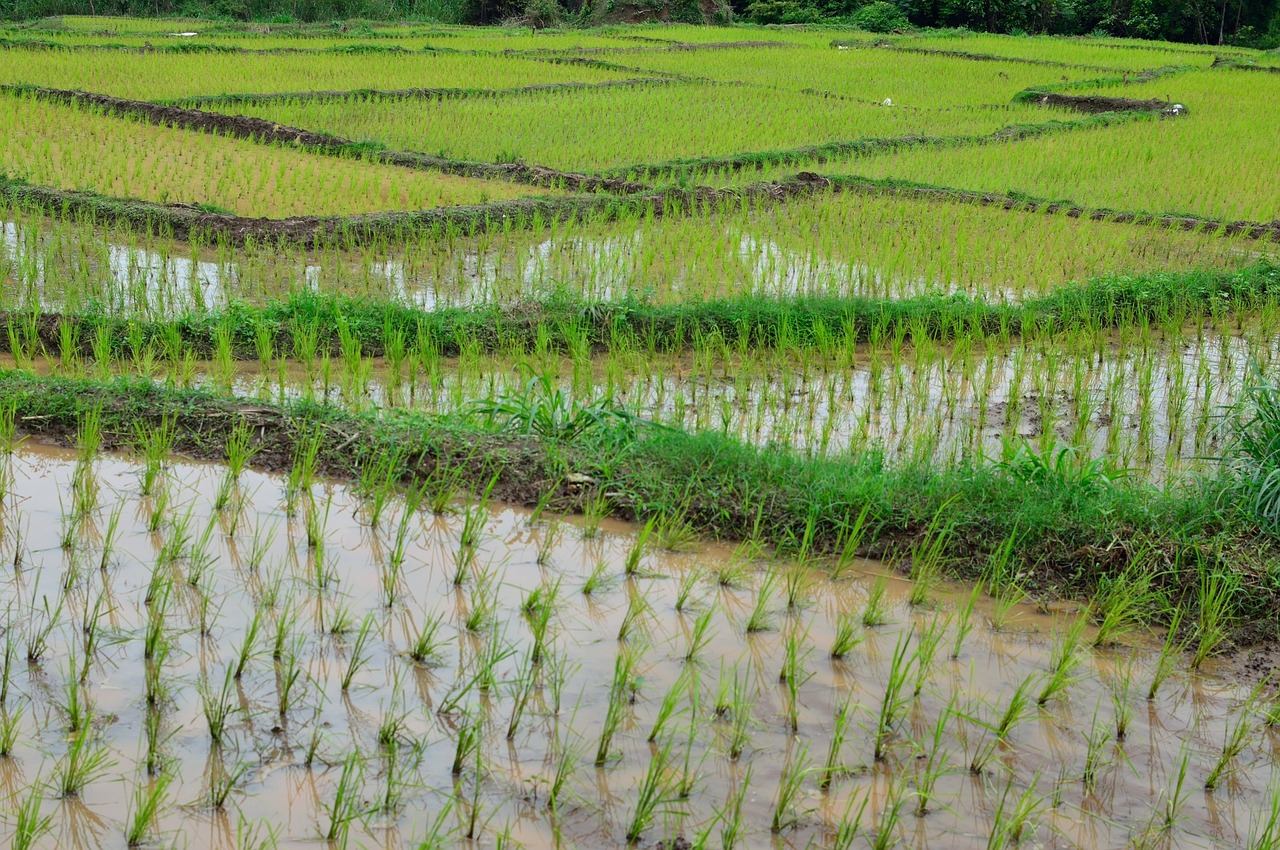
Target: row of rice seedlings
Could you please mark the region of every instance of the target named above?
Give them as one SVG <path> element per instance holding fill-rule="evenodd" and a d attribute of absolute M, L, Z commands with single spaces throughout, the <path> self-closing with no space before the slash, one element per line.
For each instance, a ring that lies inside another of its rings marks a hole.
<path fill-rule="evenodd" d="M 546 63 L 518 57 L 473 56 L 445 53 L 378 53 L 375 59 L 358 53 L 300 54 L 191 53 L 116 51 L 13 50 L 0 57 L 0 79 L 7 83 L 89 91 L 142 100 L 170 99 L 229 93 L 252 93 L 456 87 L 464 79 L 468 88 L 495 89 L 542 83 L 602 81 L 626 77 L 622 73 L 584 65 Z"/>
<path fill-rule="evenodd" d="M 457 606 L 422 618 L 420 603 L 436 584 L 455 586 L 449 565 L 406 584 L 405 595 L 388 605 L 374 580 L 363 589 L 351 584 L 350 564 L 329 563 L 330 584 L 316 584 L 313 560 L 340 557 L 338 516 L 356 516 L 373 552 L 391 541 L 400 522 L 371 524 L 372 488 L 356 488 L 338 513 L 326 509 L 333 497 L 303 496 L 281 542 L 260 560 L 243 553 L 263 548 L 264 533 L 231 517 L 245 508 L 238 498 L 215 507 L 224 475 L 213 474 L 202 497 L 215 522 L 144 499 L 123 540 L 139 561 L 108 559 L 108 570 L 82 568 L 101 563 L 102 532 L 118 508 L 105 502 L 86 512 L 60 573 L 48 577 L 56 596 L 16 630 L 26 637 L 28 658 L 38 667 L 74 635 L 77 649 L 55 714 L 74 737 L 52 775 L 62 793 L 82 793 L 112 768 L 94 721 L 111 697 L 81 671 L 151 659 L 159 681 L 145 698 L 150 772 L 182 781 L 166 751 L 194 743 L 168 740 L 166 728 L 193 709 L 207 748 L 219 756 L 204 795 L 209 807 L 225 807 L 249 783 L 257 704 L 297 736 L 299 764 L 335 767 L 316 815 L 316 832 L 342 845 L 372 814 L 364 802 L 375 797 L 392 810 L 414 791 L 421 718 L 436 718 L 453 755 L 459 835 L 480 835 L 503 782 L 494 747 L 547 734 L 545 724 L 560 714 L 565 687 L 598 695 L 599 685 L 572 673 L 566 653 L 587 660 L 569 628 L 578 614 L 564 606 L 571 598 L 595 598 L 558 589 L 556 571 L 571 565 L 547 561 L 542 584 L 520 593 L 505 627 L 500 574 L 482 564 L 493 543 L 491 507 L 472 505 L 489 519 L 464 533 L 465 520 L 432 525 L 424 513 L 414 519 L 414 560 L 424 568 L 436 552 L 472 547 L 476 555 Z M 930 818 L 947 807 L 948 735 L 973 712 L 958 709 L 954 663 L 945 679 L 932 683 L 952 617 L 936 614 L 897 636 L 889 659 L 878 655 L 877 625 L 910 614 L 910 607 L 885 610 L 883 578 L 861 593 L 868 635 L 834 664 L 855 669 L 868 691 L 855 696 L 849 679 L 837 691 L 835 719 L 829 724 L 809 708 L 836 680 L 815 661 L 816 585 L 796 579 L 797 566 L 773 563 L 727 587 L 705 571 L 686 612 L 675 615 L 688 634 L 650 613 L 651 606 L 672 604 L 654 547 L 625 544 L 614 549 L 610 567 L 620 583 L 635 583 L 612 616 L 621 623 L 613 676 L 602 702 L 579 697 L 570 742 L 557 743 L 553 809 L 584 790 L 572 777 L 585 766 L 579 746 L 595 739 L 596 763 L 604 769 L 635 759 L 637 736 L 650 731 L 654 746 L 629 813 L 617 820 L 619 832 L 643 838 L 663 812 L 691 811 L 710 758 L 753 761 L 762 733 L 801 737 L 775 788 L 768 826 L 782 832 L 813 827 L 806 789 L 840 789 L 854 764 L 845 752 L 851 726 L 867 728 L 862 755 L 895 769 L 927 754 L 911 792 L 899 782 L 870 839 L 885 845 L 911 810 Z M 1085 682 L 1083 617 L 1061 634 L 1046 670 L 1031 674 L 1024 700 L 1065 669 L 1052 698 L 1071 701 Z M 371 692 L 383 701 L 371 740 L 380 755 L 339 746 L 341 732 L 315 723 L 328 709 Z M 1219 784 L 1259 735 L 1250 707 L 1230 729 L 1221 759 L 1195 769 L 1207 784 Z M 170 786 L 151 784 L 137 791 L 132 833 L 153 833 L 171 805 Z M 81 425 L 80 449 L 64 472 L 68 481 L 97 479 L 102 461 L 92 412 Z M 144 627 L 110 643 L 95 636 L 107 604 L 109 598 L 127 621 L 140 614 Z M 731 655 L 739 640 L 747 650 L 708 696 L 698 671 Z M 1098 736 L 1104 727 L 1100 711 L 1090 731 L 1084 771 L 1093 783 L 1106 768 Z M 430 672 L 443 678 L 414 708 L 400 669 Z M 748 633 L 746 608 L 760 599 L 782 633 Z M 668 652 L 680 672 L 660 699 L 649 676 Z M 196 704 L 179 679 L 178 664 L 200 655 Z M 720 825 L 726 836 L 743 835 L 741 785 L 724 805 L 739 821 Z M 319 488 L 305 449 L 295 458 L 292 479 Z M 126 572 L 151 577 L 145 600 L 128 600 Z M 992 829 L 1017 832 L 1032 820 L 1004 811 Z M 904 722 L 921 709 L 932 713 L 939 686 L 945 704 L 930 723 Z M 180 483 L 166 464 L 152 492 L 177 491 Z M 158 540 L 147 537 L 148 509 L 163 512 Z M 417 668 L 421 661 L 442 663 L 446 646 L 458 651 L 457 665 Z M 37 578 L 18 597 L 23 607 L 41 592 Z M 144 457 L 133 468 L 137 493 L 148 473 Z M 283 506 L 293 485 L 287 479 L 272 488 Z M 403 616 L 415 627 L 397 636 L 389 626 Z M 828 753 L 821 769 L 807 755 L 810 745 Z M 410 517 L 425 500 L 410 508 L 396 499 L 392 510 Z M 307 540 L 307 522 L 319 522 L 318 546 Z M 446 474 L 425 486 L 451 489 Z M 220 555 L 224 539 L 241 553 Z M 478 606 L 494 614 L 469 622 Z M 761 592 L 790 585 L 802 593 Z M 197 529 L 219 529 L 210 543 Z M 229 595 L 233 608 L 218 604 L 215 595 Z M 431 527 L 439 543 L 421 542 Z M 1012 723 L 999 736 L 1012 744 Z M 370 768 L 393 759 L 379 776 Z M 777 649 L 751 652 L 765 641 Z"/>
<path fill-rule="evenodd" d="M 1025 476 L 1118 476 L 1133 468 L 1167 476 L 1198 469 L 1223 450 L 1222 412 L 1233 404 L 1255 368 L 1265 369 L 1275 360 L 1275 342 L 1264 333 L 1270 310 L 1245 323 L 1224 317 L 1193 327 L 1135 328 L 1108 335 L 1073 330 L 1006 349 L 996 340 L 962 340 L 947 349 L 923 339 L 910 346 L 897 336 L 862 344 L 832 342 L 825 350 L 758 351 L 727 343 L 717 335 L 693 337 L 693 352 L 679 358 L 646 353 L 642 343 L 620 335 L 609 354 L 594 357 L 583 344 L 567 359 L 545 350 L 508 357 L 483 355 L 466 345 L 459 358 L 440 358 L 431 339 L 414 342 L 393 334 L 387 357 L 375 361 L 362 355 L 360 340 L 342 330 L 344 358 L 319 355 L 307 343 L 318 329 L 300 328 L 293 351 L 277 351 L 269 340 L 259 347 L 257 367 L 234 358 L 228 345 L 219 346 L 211 363 L 160 357 L 161 347 L 139 342 L 120 364 L 109 352 L 104 362 L 67 356 L 52 364 L 39 361 L 41 346 L 23 317 L 12 319 L 8 331 L 18 366 L 106 378 L 126 368 L 178 386 L 202 385 L 275 402 L 301 397 L 370 411 L 404 407 L 433 414 L 467 413 L 498 422 L 488 413 L 513 400 L 537 401 L 573 422 L 574 412 L 619 405 L 653 421 L 689 430 L 715 430 L 756 444 L 781 443 L 818 455 L 878 449 L 900 460 L 937 463 L 978 455 L 1001 459 L 1012 471 Z M 1121 593 L 1107 606 L 1118 630 L 1130 616 L 1132 593 Z M 1087 472 L 1089 458 L 1114 457 L 1111 467 Z"/>
<path fill-rule="evenodd" d="M 246 216 L 278 218 L 301 215 L 341 215 L 393 210 L 412 210 L 515 198 L 528 193 L 527 189 L 502 181 L 486 181 L 311 154 L 300 151 L 147 124 L 106 115 L 100 111 L 50 103 L 23 96 L 0 97 L 0 126 L 3 130 L 0 160 L 7 173 L 37 184 L 165 203 L 181 201 Z"/>

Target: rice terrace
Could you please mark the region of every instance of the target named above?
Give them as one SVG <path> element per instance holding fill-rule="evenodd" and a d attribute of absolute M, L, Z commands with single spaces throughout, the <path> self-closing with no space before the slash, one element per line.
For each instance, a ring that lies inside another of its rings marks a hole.
<path fill-rule="evenodd" d="M 786 0 L 556 4 L 396 7 L 116 4 L 0 1 L 0 840 L 9 848 L 679 848 L 1280 848 L 1280 6 L 1267 0 L 1159 6 L 1146 0 L 815 4 Z"/>

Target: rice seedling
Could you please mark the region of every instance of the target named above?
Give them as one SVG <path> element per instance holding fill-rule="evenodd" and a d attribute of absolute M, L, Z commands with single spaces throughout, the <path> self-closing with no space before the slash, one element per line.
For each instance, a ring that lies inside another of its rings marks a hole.
<path fill-rule="evenodd" d="M 882 575 L 874 580 L 869 589 L 860 617 L 861 622 L 864 627 L 871 628 L 886 625 L 890 622 L 886 603 L 887 581 Z"/>
<path fill-rule="evenodd" d="M 915 684 L 912 696 L 919 698 L 932 673 L 939 648 L 950 626 L 951 617 L 935 614 L 928 623 L 918 627 L 915 657 Z"/>
<path fill-rule="evenodd" d="M 1260 813 L 1252 820 L 1248 842 L 1249 850 L 1272 850 L 1280 845 L 1280 795 L 1273 789 L 1269 795 L 1269 800 L 1266 811 Z M 1269 787 L 1276 788 L 1274 780 Z"/>
<path fill-rule="evenodd" d="M 371 657 L 369 645 L 374 636 L 375 621 L 371 613 L 363 619 L 348 652 L 347 662 L 341 678 L 341 688 L 344 693 L 349 690 L 355 678 L 363 667 L 368 663 Z"/>
<path fill-rule="evenodd" d="M 257 644 L 258 636 L 263 624 L 263 612 L 261 608 L 255 608 L 250 618 L 235 657 L 232 678 L 238 681 L 242 678 L 245 668 L 258 651 Z"/>
<path fill-rule="evenodd" d="M 931 811 L 930 805 L 934 798 L 937 781 L 947 769 L 949 756 L 944 745 L 946 730 L 953 713 L 956 699 L 954 695 L 943 709 L 935 722 L 929 744 L 927 757 L 916 780 L 915 793 L 917 802 L 915 812 L 918 817 L 923 817 Z"/>
<path fill-rule="evenodd" d="M 749 570 L 749 558 L 740 555 L 735 551 L 734 556 L 717 564 L 713 569 L 713 576 L 718 587 L 725 589 L 735 589 L 745 587 L 747 583 Z"/>
<path fill-rule="evenodd" d="M 675 611 L 683 613 L 688 609 L 691 596 L 696 587 L 704 580 L 705 576 L 701 569 L 690 569 L 681 574 L 678 581 L 678 587 L 674 603 Z M 591 578 L 595 578 L 595 572 L 593 571 Z M 584 584 L 584 594 L 587 588 Z"/>
<path fill-rule="evenodd" d="M 1024 790 L 1015 797 L 1014 778 L 1010 777 L 1002 790 L 995 809 L 992 826 L 988 832 L 987 850 L 999 850 L 1020 845 L 1029 832 L 1033 832 L 1035 828 L 1035 820 L 1044 803 L 1044 799 L 1038 796 L 1036 790 L 1038 775 L 1036 775 Z"/>
<path fill-rule="evenodd" d="M 540 566 L 545 566 L 549 564 L 553 553 L 562 540 L 564 532 L 564 524 L 558 520 L 554 520 L 545 527 L 540 537 L 536 555 L 536 563 Z M 586 589 L 591 584 L 590 579 L 584 585 L 584 593 L 591 595 Z M 606 567 L 602 563 L 597 565 L 602 575 Z M 597 582 L 593 587 L 599 586 Z"/>
<path fill-rule="evenodd" d="M 1115 738 L 1117 742 L 1124 742 L 1128 734 L 1129 727 L 1133 718 L 1133 707 L 1131 701 L 1131 697 L 1133 681 L 1133 665 L 1131 661 L 1116 673 L 1110 684 L 1110 693 L 1114 720 Z"/>
<path fill-rule="evenodd" d="M 809 760 L 807 745 L 802 744 L 791 755 L 784 767 L 779 782 L 770 829 L 775 834 L 798 825 L 804 814 L 798 807 L 804 783 L 812 769 Z"/>
<path fill-rule="evenodd" d="M 870 516 L 870 504 L 863 507 L 853 522 L 841 531 L 838 546 L 839 553 L 830 571 L 831 578 L 835 580 L 841 579 L 857 561 L 857 554 L 868 532 L 867 522 Z"/>
<path fill-rule="evenodd" d="M 707 647 L 715 638 L 715 634 L 712 630 L 713 620 L 716 614 L 716 608 L 712 606 L 706 609 L 696 617 L 690 631 L 684 657 L 684 661 L 689 664 L 695 663 Z"/>
<path fill-rule="evenodd" d="M 809 641 L 809 629 L 807 625 L 802 632 L 798 626 L 793 626 L 785 637 L 783 660 L 778 680 L 784 687 L 787 695 L 786 710 L 788 723 L 793 733 L 799 730 L 800 698 L 800 688 L 816 674 L 807 668 L 807 659 L 812 651 Z"/>
<path fill-rule="evenodd" d="M 1191 790 L 1186 785 L 1191 753 L 1185 744 L 1181 749 L 1177 763 L 1177 767 L 1172 784 L 1163 795 L 1163 803 L 1159 810 L 1160 822 L 1160 833 L 1169 834 L 1177 825 L 1188 801 Z"/>
<path fill-rule="evenodd" d="M 988 591 L 993 598 L 990 620 L 992 628 L 999 631 L 1007 627 L 1013 616 L 1017 607 L 1025 600 L 1026 594 L 1019 582 L 1013 563 L 1013 553 L 1017 544 L 1017 529 L 1004 539 L 992 553 L 987 563 L 984 576 Z"/>
<path fill-rule="evenodd" d="M 0 707 L 7 706 L 13 671 L 13 663 L 17 653 L 16 634 L 10 629 L 6 629 L 3 638 L 3 655 L 0 659 Z M 6 612 L 6 622 L 9 622 L 9 612 Z"/>
<path fill-rule="evenodd" d="M 0 454 L 11 457 L 25 438 L 18 436 L 17 399 L 5 399 L 0 405 Z"/>
<path fill-rule="evenodd" d="M 300 641 L 298 641 L 276 661 L 277 703 L 277 713 L 282 722 L 286 720 L 290 710 L 300 697 L 299 692 L 304 690 L 307 677 L 300 658 Z"/>
<path fill-rule="evenodd" d="M 1179 608 L 1174 610 L 1152 674 L 1152 678 L 1147 693 L 1147 701 L 1153 701 L 1164 682 L 1173 674 L 1184 648 L 1183 644 L 1178 637 L 1183 615 L 1183 609 Z"/>
<path fill-rule="evenodd" d="M 861 795 L 861 801 L 855 811 L 854 804 L 859 798 L 851 796 L 837 825 L 831 843 L 833 850 L 850 850 L 862 833 L 862 823 L 871 796 L 868 792 Z"/>
<path fill-rule="evenodd" d="M 9 839 L 11 847 L 15 850 L 27 850 L 39 846 L 42 839 L 52 831 L 53 816 L 41 813 L 45 785 L 38 776 L 34 781 L 30 782 L 28 792 L 18 802 L 13 811 L 14 827 Z"/>
<path fill-rule="evenodd" d="M 873 850 L 887 850 L 897 844 L 899 840 L 898 832 L 901 824 L 906 801 L 901 781 L 890 779 L 885 794 L 884 804 L 881 810 L 874 835 L 870 843 Z"/>
<path fill-rule="evenodd" d="M 1026 719 L 1032 707 L 1031 696 L 1036 683 L 1036 676 L 1028 676 L 1019 683 L 1010 696 L 1009 700 L 993 726 L 992 730 L 997 740 L 1001 742 L 1008 741 L 1012 731 Z"/>
<path fill-rule="evenodd" d="M 981 585 L 976 585 L 971 591 L 958 611 L 955 624 L 952 631 L 952 641 L 950 657 L 953 661 L 960 658 L 964 642 L 972 631 L 974 627 L 973 614 L 978 597 L 982 590 Z"/>
<path fill-rule="evenodd" d="M 1092 603 L 1097 624 L 1097 632 L 1094 638 L 1095 645 L 1108 645 L 1143 622 L 1151 594 L 1152 574 L 1144 569 L 1142 563 L 1136 563 L 1123 572 L 1113 577 L 1108 577 L 1101 581 Z"/>
<path fill-rule="evenodd" d="M 363 814 L 360 788 L 363 771 L 363 762 L 359 754 L 353 752 L 344 760 L 337 782 L 333 799 L 325 806 L 329 824 L 322 830 L 322 836 L 325 840 L 340 846 L 344 845 L 352 823 Z"/>
<path fill-rule="evenodd" d="M 482 730 L 478 721 L 467 716 L 457 729 L 454 758 L 452 764 L 451 773 L 455 778 L 461 775 L 466 765 L 482 744 Z"/>
<path fill-rule="evenodd" d="M 750 634 L 771 630 L 773 621 L 769 609 L 777 582 L 777 573 L 770 569 L 765 574 L 757 589 L 755 602 L 744 626 L 745 633 Z"/>
<path fill-rule="evenodd" d="M 1076 680 L 1076 670 L 1082 662 L 1081 649 L 1088 622 L 1086 616 L 1082 615 L 1076 618 L 1066 626 L 1058 630 L 1051 654 L 1049 672 L 1044 678 L 1036 700 L 1038 705 L 1043 706 L 1053 699 L 1064 694 Z"/>
<path fill-rule="evenodd" d="M 551 776 L 547 786 L 546 807 L 554 813 L 558 811 L 562 800 L 568 791 L 570 782 L 583 754 L 580 746 L 566 741 L 558 733 L 555 742 L 555 757 Z"/>
<path fill-rule="evenodd" d="M 125 835 L 127 846 L 138 847 L 146 843 L 154 831 L 157 819 L 167 802 L 169 785 L 173 779 L 170 775 L 162 774 L 144 781 L 140 780 L 134 789 Z"/>
<path fill-rule="evenodd" d="M 653 534 L 658 523 L 658 517 L 652 517 L 641 528 L 628 552 L 624 561 L 624 573 L 627 577 L 641 575 L 640 564 L 650 538 Z"/>
<path fill-rule="evenodd" d="M 212 744 L 216 747 L 220 747 L 227 737 L 229 721 L 235 709 L 234 698 L 234 685 L 233 670 L 227 669 L 221 687 L 215 692 L 206 676 L 201 679 L 199 690 L 202 709 L 207 725 Z"/>
<path fill-rule="evenodd" d="M 837 709 L 834 717 L 831 736 L 826 759 L 819 781 L 819 787 L 825 791 L 829 789 L 836 775 L 843 769 L 842 756 L 843 745 L 848 732 L 848 726 L 851 719 L 853 706 L 850 700 L 845 700 Z"/>
<path fill-rule="evenodd" d="M 21 706 L 17 708 L 0 712 L 0 757 L 5 758 L 11 757 L 20 732 L 23 714 L 23 710 Z"/>
<path fill-rule="evenodd" d="M 88 785 L 105 775 L 112 765 L 113 761 L 110 751 L 106 746 L 94 739 L 89 730 L 83 730 L 71 737 L 66 753 L 55 765 L 52 783 L 55 790 L 63 797 L 78 797 Z"/>
<path fill-rule="evenodd" d="M 171 453 L 176 437 L 176 421 L 169 417 L 164 417 L 157 423 L 152 425 L 142 422 L 136 424 L 135 450 L 143 457 L 143 465 L 140 490 L 143 496 L 150 496 L 154 494 L 166 461 Z"/>
<path fill-rule="evenodd" d="M 1205 660 L 1215 653 L 1227 639 L 1235 617 L 1236 600 L 1240 591 L 1238 577 L 1202 563 L 1197 588 L 1197 614 L 1195 642 L 1192 648 L 1191 667 L 1198 670 Z"/>
<path fill-rule="evenodd" d="M 529 700 L 536 686 L 535 666 L 538 662 L 535 656 L 536 647 L 530 649 L 513 685 L 512 707 L 507 729 L 506 737 L 509 741 L 514 739 Z"/>
<path fill-rule="evenodd" d="M 580 527 L 580 534 L 583 539 L 595 539 L 599 534 L 601 525 L 609 511 L 609 505 L 607 497 L 601 492 L 587 500 L 584 504 L 582 510 L 582 521 Z"/>
<path fill-rule="evenodd" d="M 641 781 L 635 797 L 635 806 L 625 834 L 627 841 L 633 844 L 638 842 L 660 811 L 675 804 L 680 798 L 674 789 L 669 775 L 671 754 L 670 743 L 653 750 L 649 765 Z"/>
<path fill-rule="evenodd" d="M 613 678 L 610 686 L 608 700 L 594 762 L 598 766 L 606 764 L 612 752 L 614 738 L 621 726 L 626 708 L 630 704 L 635 685 L 635 675 L 643 650 L 642 646 L 621 644 L 616 655 Z"/>
<path fill-rule="evenodd" d="M 40 608 L 33 608 L 25 630 L 26 658 L 29 665 L 39 666 L 45 657 L 49 648 L 52 633 L 58 626 L 64 607 L 65 597 L 59 595 L 56 606 L 51 606 L 47 596 L 42 596 Z"/>
<path fill-rule="evenodd" d="M 746 832 L 746 827 L 743 821 L 744 807 L 750 787 L 753 767 L 749 766 L 730 793 L 720 812 L 719 820 L 720 824 L 719 838 L 723 850 L 734 850 L 742 840 Z"/>
<path fill-rule="evenodd" d="M 909 638 L 905 634 L 899 637 L 893 652 L 883 695 L 872 732 L 874 743 L 874 758 L 878 763 L 885 760 L 890 739 L 912 699 L 905 693 L 908 674 L 916 656 L 908 653 Z"/>
<path fill-rule="evenodd" d="M 1081 778 L 1085 795 L 1091 795 L 1095 793 L 1100 771 L 1106 767 L 1104 748 L 1111 739 L 1109 732 L 1098 724 L 1098 706 L 1095 706 L 1090 728 L 1083 733 L 1086 746 L 1086 754 Z"/>
<path fill-rule="evenodd" d="M 1231 769 L 1234 762 L 1246 750 L 1255 728 L 1251 713 L 1241 710 L 1233 723 L 1229 725 L 1225 733 L 1222 747 L 1205 781 L 1204 787 L 1206 791 L 1214 791 Z"/>
<path fill-rule="evenodd" d="M 628 596 L 628 605 L 620 625 L 617 638 L 621 643 L 627 641 L 637 634 L 643 639 L 645 635 L 652 610 L 651 606 L 645 597 L 633 589 Z"/>
<path fill-rule="evenodd" d="M 865 634 L 859 630 L 857 621 L 852 614 L 846 612 L 839 615 L 830 653 L 831 659 L 844 660 L 865 638 Z"/>
<path fill-rule="evenodd" d="M 954 525 L 950 523 L 944 524 L 942 518 L 944 513 L 954 500 L 942 504 L 926 528 L 922 538 L 911 550 L 909 557 L 911 564 L 909 574 L 912 583 L 908 598 L 911 605 L 918 606 L 926 603 L 933 588 L 945 568 L 945 555 L 949 540 L 954 532 Z"/>
<path fill-rule="evenodd" d="M 431 661 L 444 648 L 446 641 L 440 637 L 440 630 L 443 625 L 443 614 L 426 615 L 409 643 L 408 656 L 417 663 L 425 664 Z"/>

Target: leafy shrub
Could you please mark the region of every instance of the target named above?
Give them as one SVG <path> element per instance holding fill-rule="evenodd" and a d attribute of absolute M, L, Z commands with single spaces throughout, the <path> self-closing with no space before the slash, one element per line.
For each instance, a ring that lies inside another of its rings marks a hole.
<path fill-rule="evenodd" d="M 524 10 L 526 19 L 530 25 L 539 28 L 545 28 L 558 26 L 563 22 L 565 11 L 557 0 L 528 0 Z"/>
<path fill-rule="evenodd" d="M 700 25 L 706 23 L 698 0 L 672 0 L 669 10 L 669 20 L 673 23 Z"/>
<path fill-rule="evenodd" d="M 852 16 L 852 23 L 860 29 L 871 32 L 886 33 L 909 26 L 906 16 L 898 6 L 892 3 L 878 0 L 856 11 Z"/>
<path fill-rule="evenodd" d="M 746 14 L 752 21 L 762 24 L 793 24 L 814 23 L 821 20 L 821 13 L 816 9 L 793 0 L 757 0 L 747 7 Z"/>

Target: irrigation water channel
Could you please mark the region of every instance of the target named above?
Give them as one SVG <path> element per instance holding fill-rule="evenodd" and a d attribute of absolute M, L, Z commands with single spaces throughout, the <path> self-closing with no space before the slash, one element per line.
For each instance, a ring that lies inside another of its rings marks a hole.
<path fill-rule="evenodd" d="M 0 762 L 6 828 L 21 797 L 56 774 L 77 734 L 89 735 L 109 761 L 76 798 L 44 792 L 43 810 L 54 818 L 46 847 L 120 847 L 135 787 L 149 783 L 146 633 L 157 615 L 172 646 L 162 661 L 159 725 L 150 731 L 172 785 L 158 821 L 164 845 L 238 848 L 254 824 L 269 824 L 281 847 L 312 847 L 327 828 L 345 765 L 358 764 L 350 846 L 417 847 L 435 824 L 465 832 L 476 804 L 483 848 L 509 838 L 526 847 L 623 847 L 645 773 L 665 753 L 664 803 L 639 844 L 708 831 L 713 848 L 731 823 L 742 827 L 738 847 L 833 847 L 839 824 L 862 811 L 860 848 L 886 823 L 904 847 L 981 848 L 1021 810 L 1028 847 L 1119 847 L 1142 835 L 1179 847 L 1241 847 L 1271 813 L 1280 734 L 1265 726 L 1247 685 L 1216 677 L 1212 662 L 1193 675 L 1182 661 L 1151 700 L 1146 694 L 1159 666 L 1159 635 L 1128 633 L 1120 645 L 1094 648 L 1085 629 L 1065 689 L 1035 704 L 1079 610 L 1070 604 L 1003 607 L 962 585 L 939 583 L 924 606 L 907 604 L 908 584 L 886 565 L 859 561 L 841 577 L 719 544 L 690 542 L 686 551 L 647 550 L 630 576 L 624 572 L 638 529 L 498 506 L 408 511 L 397 496 L 370 528 L 370 503 L 339 482 L 317 481 L 290 502 L 285 477 L 248 470 L 228 492 L 222 466 L 169 462 L 152 496 L 141 497 L 142 460 L 105 453 L 92 459 L 29 440 L 4 463 L 3 542 L 9 638 L 21 659 L 37 636 L 45 643 L 35 662 L 15 664 L 4 716 L 21 711 L 14 753 Z M 594 765 L 620 652 L 631 658 L 617 734 L 602 766 Z M 542 664 L 529 666 L 532 621 L 521 609 L 531 593 L 555 587 Z M 904 685 L 878 761 L 873 753 L 894 657 Z M 1203 789 L 1228 735 L 1245 722 L 1248 741 L 1211 792 Z M 432 615 L 440 618 L 438 651 L 425 664 L 412 660 L 410 646 Z M 780 832 L 771 831 L 780 785 L 788 774 L 801 777 Z M 226 741 L 213 746 L 205 709 L 209 700 L 229 706 Z M 255 617 L 261 630 L 240 679 L 229 679 Z M 1000 739 L 993 730 L 1021 687 L 1029 699 Z M 480 744 L 453 776 L 458 737 L 477 730 Z M 841 660 L 829 656 L 842 623 L 859 639 Z M 829 761 L 834 717 L 847 706 L 847 737 Z M 510 738 L 512 711 L 528 674 L 536 684 Z M 478 541 L 460 572 L 461 537 L 469 524 Z M 669 693 L 674 706 L 654 744 L 647 741 Z M 300 670 L 283 716 L 279 696 L 290 668 Z M 72 521 L 76 487 L 92 507 Z M 231 789 L 221 810 L 208 803 L 230 779 Z M 557 774 L 564 780 L 554 810 L 547 799 Z M 795 702 L 779 675 L 785 668 L 795 675 Z M 91 630 L 98 646 L 86 668 L 84 644 Z M 793 609 L 782 592 L 793 581 L 801 589 Z M 75 701 L 82 721 L 82 733 L 68 731 Z M 916 812 L 925 783 L 932 787 L 924 814 Z M 471 846 L 456 834 L 441 846 Z"/>

